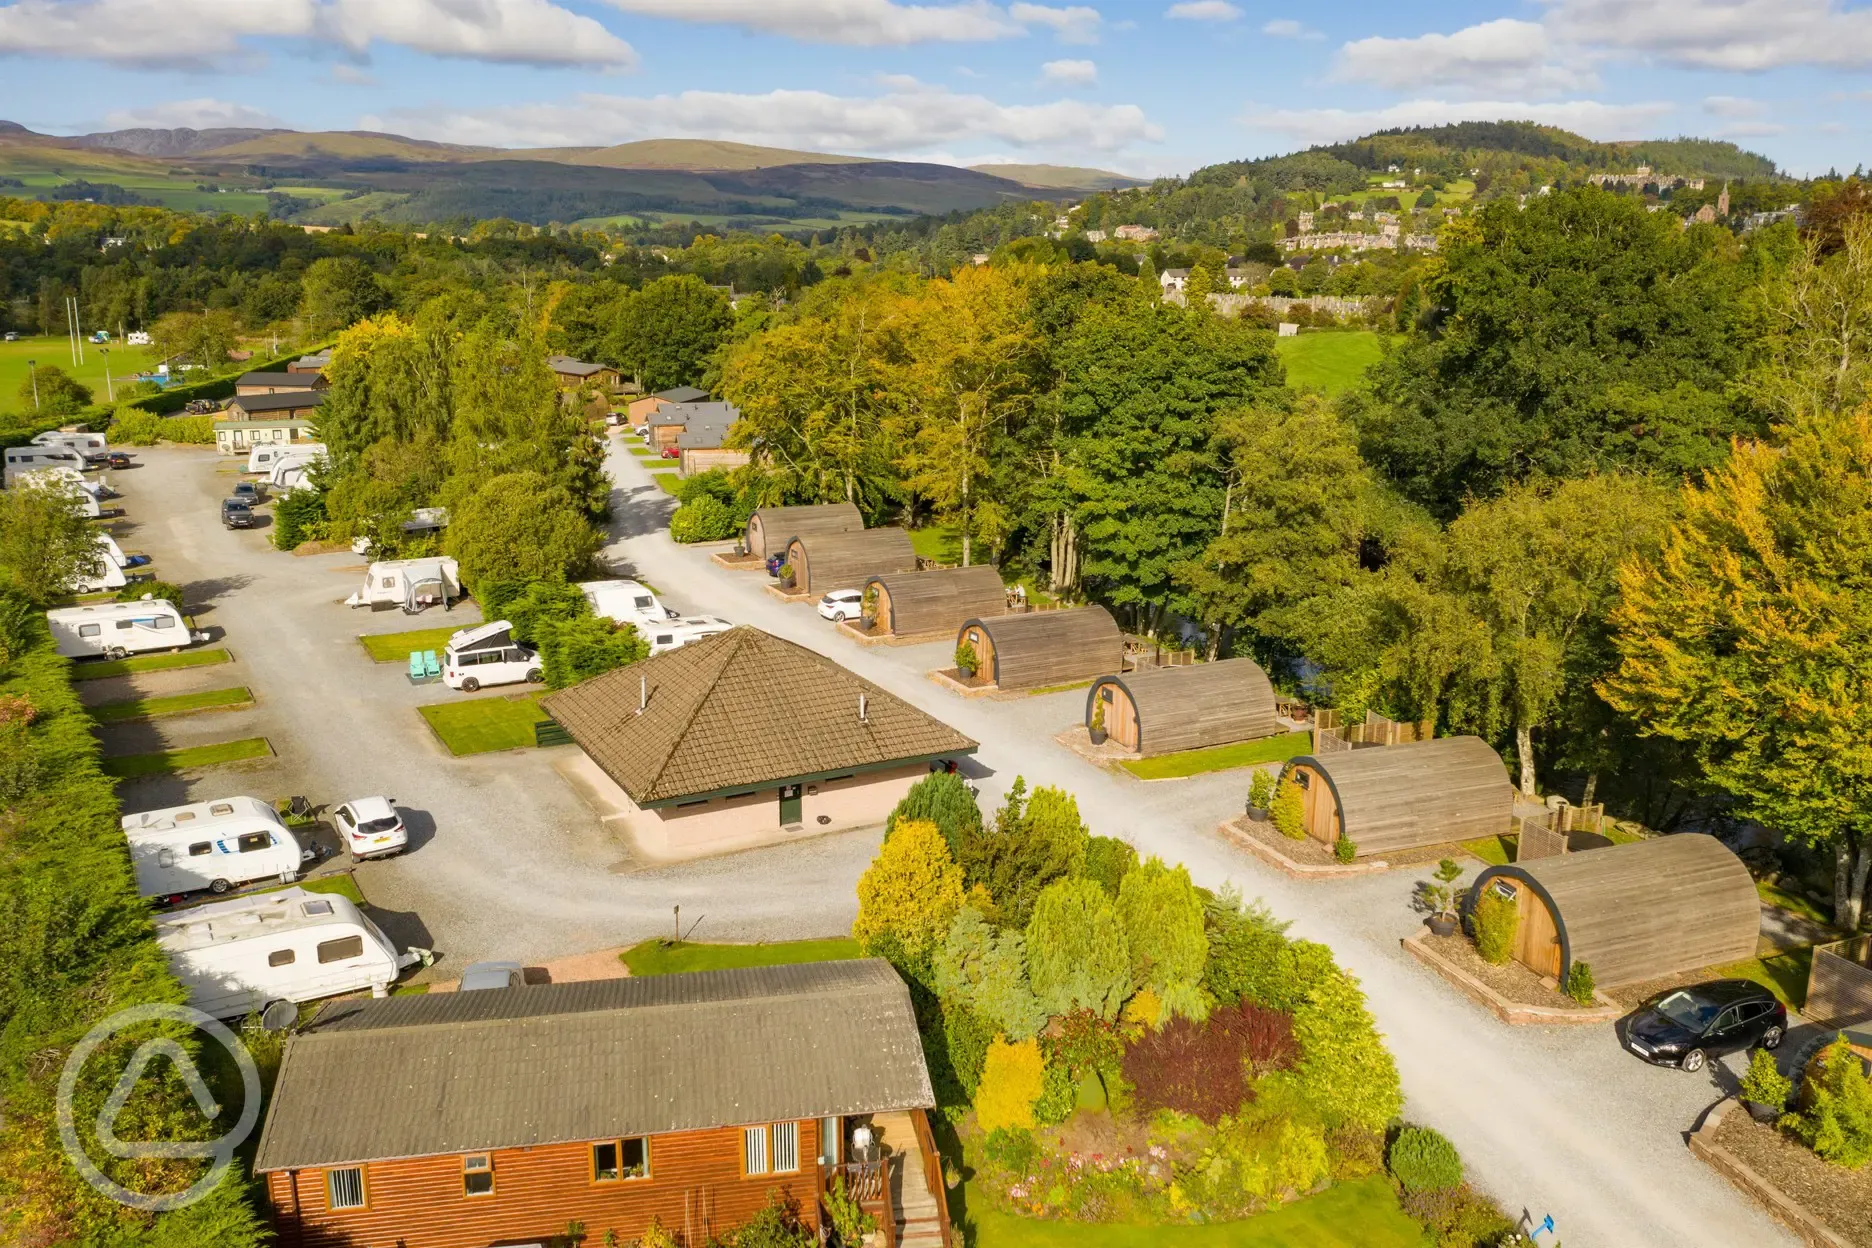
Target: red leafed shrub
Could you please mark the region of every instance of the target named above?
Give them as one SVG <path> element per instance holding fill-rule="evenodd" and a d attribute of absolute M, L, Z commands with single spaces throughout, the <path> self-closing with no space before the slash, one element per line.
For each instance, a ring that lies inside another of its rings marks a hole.
<path fill-rule="evenodd" d="M 0 695 L 0 726 L 15 723 L 30 724 L 35 720 L 37 712 L 33 703 L 27 698 L 10 695 Z"/>
<path fill-rule="evenodd" d="M 1250 1064 L 1256 1072 L 1288 1067 L 1297 1057 L 1290 1015 L 1245 1003 L 1216 1009 L 1204 1023 L 1173 1017 L 1160 1030 L 1148 1031 L 1126 1051 L 1123 1066 L 1125 1078 L 1134 1086 L 1138 1105 L 1148 1112 L 1162 1108 L 1190 1114 L 1210 1123 L 1239 1109 L 1250 1096 Z"/>

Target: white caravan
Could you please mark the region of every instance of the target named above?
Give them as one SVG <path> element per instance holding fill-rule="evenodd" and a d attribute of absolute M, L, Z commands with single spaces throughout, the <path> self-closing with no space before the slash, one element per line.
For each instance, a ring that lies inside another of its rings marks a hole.
<path fill-rule="evenodd" d="M 39 447 L 68 447 L 82 454 L 86 452 L 105 453 L 110 449 L 105 435 L 100 433 L 82 432 L 48 431 L 35 435 L 31 440 L 31 445 Z"/>
<path fill-rule="evenodd" d="M 277 445 L 257 444 L 250 450 L 245 471 L 249 473 L 267 473 L 280 462 L 299 460 L 306 461 L 323 458 L 327 455 L 327 447 L 319 442 Z"/>
<path fill-rule="evenodd" d="M 655 655 L 732 630 L 734 626 L 724 618 L 712 616 L 670 618 L 659 627 L 643 629 L 643 636 L 650 642 L 650 654 Z"/>
<path fill-rule="evenodd" d="M 363 587 L 345 600 L 345 605 L 378 607 L 399 606 L 407 613 L 414 613 L 437 602 L 446 605 L 462 594 L 457 561 L 449 556 L 377 562 L 370 564 Z"/>
<path fill-rule="evenodd" d="M 251 796 L 237 796 L 123 816 L 122 820 L 141 896 L 165 898 L 202 889 L 221 895 L 233 887 L 264 879 L 294 882 L 307 855 L 280 815 L 268 804 Z"/>
<path fill-rule="evenodd" d="M 46 616 L 58 655 L 71 658 L 92 657 L 122 658 L 131 654 L 161 650 L 180 650 L 195 642 L 207 640 L 207 633 L 191 632 L 181 612 L 167 600 L 148 598 L 133 602 L 105 603 L 47 611 Z"/>
<path fill-rule="evenodd" d="M 267 475 L 267 493 L 276 498 L 303 488 L 312 488 L 312 483 L 308 478 L 313 463 L 309 460 L 282 460 L 276 462 Z M 367 553 L 366 549 L 354 553 Z"/>
<path fill-rule="evenodd" d="M 613 579 L 579 583 L 578 587 L 596 614 L 618 623 L 630 624 L 647 633 L 651 628 L 663 625 L 677 617 L 675 613 L 663 607 L 650 589 L 633 580 Z"/>
<path fill-rule="evenodd" d="M 235 1018 L 261 1009 L 281 999 L 298 1003 L 369 989 L 374 996 L 383 996 L 400 971 L 422 960 L 425 952 L 413 950 L 399 955 L 391 941 L 347 898 L 292 888 L 209 904 L 156 917 L 157 941 L 189 995 L 189 1004 L 217 1018 Z"/>
<path fill-rule="evenodd" d="M 4 483 L 8 489 L 24 474 L 50 469 L 67 469 L 73 478 L 82 479 L 81 473 L 88 463 L 79 450 L 66 446 L 28 445 L 6 448 L 4 452 Z"/>
<path fill-rule="evenodd" d="M 129 583 L 124 571 L 127 561 L 110 534 L 97 533 L 98 552 L 96 560 L 90 569 L 79 573 L 74 583 L 73 592 L 87 594 L 125 587 Z"/>
<path fill-rule="evenodd" d="M 472 693 L 480 687 L 523 682 L 537 683 L 543 679 L 543 668 L 537 651 L 512 639 L 510 621 L 500 620 L 456 632 L 450 637 L 442 657 L 442 679 L 448 687 Z"/>
<path fill-rule="evenodd" d="M 87 518 L 97 518 L 102 515 L 101 502 L 104 493 L 101 488 L 83 478 L 77 469 L 61 465 L 38 468 L 9 466 L 5 470 L 5 484 L 9 488 L 45 489 L 65 494 L 71 499 L 79 514 Z"/>

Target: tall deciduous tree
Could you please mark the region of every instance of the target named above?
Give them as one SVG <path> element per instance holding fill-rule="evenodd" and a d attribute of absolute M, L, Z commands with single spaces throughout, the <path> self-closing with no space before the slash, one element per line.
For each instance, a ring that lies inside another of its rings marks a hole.
<path fill-rule="evenodd" d="M 344 328 L 389 307 L 391 303 L 389 293 L 368 263 L 354 256 L 329 256 L 314 261 L 306 270 L 302 284 L 305 311 L 315 333 L 326 333 Z"/>
<path fill-rule="evenodd" d="M 462 576 L 471 586 L 487 581 L 565 580 L 584 571 L 599 546 L 598 535 L 568 491 L 537 472 L 512 472 L 491 477 L 477 485 L 453 511 L 449 527 L 445 531 L 444 550 L 459 560 Z"/>
<path fill-rule="evenodd" d="M 1872 409 L 1848 414 L 1819 413 L 1786 429 L 1786 449 L 1745 442 L 1705 485 L 1685 488 L 1682 516 L 1656 559 L 1631 561 L 1620 575 L 1622 602 L 1614 614 L 1621 665 L 1601 686 L 1606 698 L 1651 732 L 1692 744 L 1709 782 L 1741 799 L 1749 813 L 1787 836 L 1831 850 L 1835 863 L 1834 909 L 1837 923 L 1850 930 L 1860 925 L 1872 855 L 1872 675 L 1865 658 L 1872 650 Z"/>
<path fill-rule="evenodd" d="M 1768 358 L 1751 375 L 1752 389 L 1783 419 L 1814 412 L 1842 412 L 1856 408 L 1872 396 L 1872 212 L 1860 212 L 1835 225 L 1836 247 L 1823 257 L 1820 240 L 1811 241 L 1786 272 L 1765 285 L 1763 339 Z"/>
<path fill-rule="evenodd" d="M 698 381 L 708 361 L 733 326 L 734 318 L 727 296 L 693 275 L 676 275 L 653 280 L 622 303 L 614 339 L 609 344 L 610 354 L 648 390 L 652 392 Z"/>
<path fill-rule="evenodd" d="M 96 534 L 79 510 L 71 494 L 55 486 L 31 487 L 19 482 L 0 492 L 0 576 L 37 604 L 44 605 L 69 594 L 81 575 L 94 568 L 103 556 Z"/>
<path fill-rule="evenodd" d="M 56 366 L 41 364 L 35 366 L 21 382 L 16 394 L 21 412 L 41 417 L 75 415 L 93 402 L 93 392 Z"/>

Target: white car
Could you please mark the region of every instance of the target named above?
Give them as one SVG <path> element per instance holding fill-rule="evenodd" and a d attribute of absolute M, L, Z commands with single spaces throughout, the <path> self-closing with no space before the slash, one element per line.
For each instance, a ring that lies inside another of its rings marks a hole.
<path fill-rule="evenodd" d="M 829 592 L 823 596 L 818 605 L 818 612 L 821 617 L 834 622 L 855 620 L 861 618 L 863 611 L 863 594 L 861 590 L 842 589 Z"/>
<path fill-rule="evenodd" d="M 392 798 L 375 796 L 355 799 L 336 807 L 334 821 L 341 840 L 354 861 L 386 856 L 403 851 L 407 846 L 407 829 L 394 807 Z"/>

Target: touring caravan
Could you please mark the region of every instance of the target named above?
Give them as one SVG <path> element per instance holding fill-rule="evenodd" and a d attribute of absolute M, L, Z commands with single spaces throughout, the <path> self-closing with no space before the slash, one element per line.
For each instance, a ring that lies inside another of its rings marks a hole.
<path fill-rule="evenodd" d="M 125 587 L 129 583 L 124 571 L 127 561 L 109 534 L 97 533 L 98 552 L 96 560 L 89 570 L 79 572 L 73 585 L 73 592 L 87 594 Z"/>
<path fill-rule="evenodd" d="M 310 461 L 327 457 L 327 447 L 321 443 L 275 444 L 257 444 L 250 450 L 245 471 L 249 473 L 269 473 L 279 462 Z"/>
<path fill-rule="evenodd" d="M 633 624 L 643 633 L 676 617 L 675 613 L 663 607 L 650 589 L 633 580 L 615 579 L 579 583 L 577 587 L 583 594 L 595 614 L 619 623 Z"/>
<path fill-rule="evenodd" d="M 105 434 L 79 431 L 46 431 L 35 435 L 31 440 L 32 446 L 49 447 L 65 446 L 80 450 L 109 451 L 108 443 Z"/>
<path fill-rule="evenodd" d="M 74 468 L 59 465 L 39 468 L 7 466 L 5 484 L 10 488 L 47 489 L 63 493 L 71 498 L 80 515 L 90 519 L 102 516 L 101 500 L 104 494 L 102 488 L 88 481 Z"/>
<path fill-rule="evenodd" d="M 181 612 L 167 600 L 148 598 L 133 602 L 105 603 L 47 611 L 46 616 L 58 655 L 70 658 L 94 657 L 121 658 L 131 654 L 160 650 L 180 650 L 195 642 L 207 641 L 207 633 L 192 632 Z"/>
<path fill-rule="evenodd" d="M 411 950 L 399 955 L 391 941 L 346 897 L 291 888 L 208 904 L 156 918 L 157 941 L 189 995 L 189 1004 L 217 1018 L 240 1017 L 281 999 L 298 1003 L 367 989 L 381 997 L 402 970 L 423 960 L 425 951 Z"/>
<path fill-rule="evenodd" d="M 653 629 L 645 628 L 642 635 L 650 642 L 650 655 L 657 655 L 731 630 L 734 626 L 724 618 L 714 616 L 674 617 Z"/>
<path fill-rule="evenodd" d="M 500 620 L 456 632 L 450 637 L 442 658 L 442 679 L 448 687 L 468 692 L 487 686 L 522 682 L 537 683 L 543 678 L 543 669 L 537 651 L 512 639 L 510 621 Z"/>
<path fill-rule="evenodd" d="M 4 452 L 4 485 L 10 489 L 22 475 L 49 469 L 66 469 L 72 479 L 82 479 L 81 473 L 88 463 L 78 450 L 66 446 L 30 445 L 6 448 Z"/>
<path fill-rule="evenodd" d="M 167 898 L 202 889 L 218 894 L 240 885 L 268 878 L 291 884 L 308 856 L 275 809 L 255 797 L 237 796 L 123 816 L 121 823 L 127 837 L 140 896 Z"/>
<path fill-rule="evenodd" d="M 438 602 L 445 607 L 462 594 L 457 561 L 449 556 L 378 562 L 369 565 L 364 586 L 344 601 L 347 606 L 400 607 L 407 613 L 414 613 Z"/>

